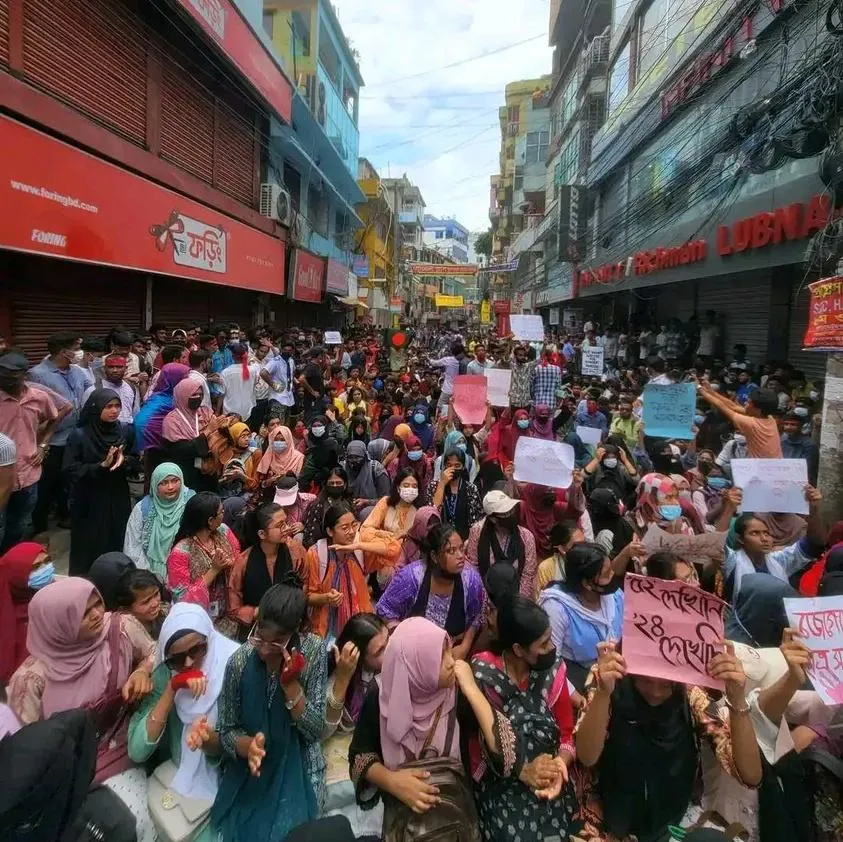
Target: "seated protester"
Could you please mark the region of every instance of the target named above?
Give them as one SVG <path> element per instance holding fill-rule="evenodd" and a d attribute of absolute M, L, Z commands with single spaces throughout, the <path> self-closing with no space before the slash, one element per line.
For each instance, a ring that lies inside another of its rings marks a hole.
<path fill-rule="evenodd" d="M 205 430 L 213 415 L 210 409 L 202 406 L 203 392 L 203 385 L 188 377 L 177 384 L 173 393 L 174 409 L 170 411 L 164 419 L 162 430 L 163 441 L 161 447 L 163 453 L 170 462 L 175 463 L 181 469 L 182 481 L 194 491 L 215 490 L 217 478 L 213 473 L 204 473 L 201 467 L 204 459 L 209 465 L 211 453 Z"/>
<path fill-rule="evenodd" d="M 821 491 L 806 485 L 805 495 L 809 508 L 806 536 L 783 549 L 774 550 L 769 528 L 763 520 L 751 513 L 745 512 L 738 517 L 734 525 L 734 531 L 737 541 L 737 549 L 731 549 L 727 544 L 723 566 L 723 590 L 727 601 L 734 603 L 740 590 L 742 576 L 753 573 L 761 573 L 773 576 L 785 582 L 805 568 L 822 553 L 825 543 L 825 529 L 820 515 Z"/>
<path fill-rule="evenodd" d="M 372 613 L 361 613 L 351 617 L 336 642 L 332 658 L 333 670 L 329 679 L 326 712 L 326 721 L 329 728 L 352 728 L 357 721 L 365 698 L 376 676 L 381 672 L 384 654 L 389 638 L 387 626 L 380 617 Z"/>
<path fill-rule="evenodd" d="M 41 544 L 33 542 L 24 542 L 11 547 L 0 559 L 0 687 L 5 686 L 14 672 L 26 658 L 28 653 L 26 646 L 29 617 L 29 603 L 37 591 L 45 587 L 53 581 L 55 569 L 48 550 Z"/>
<path fill-rule="evenodd" d="M 502 491 L 492 490 L 483 497 L 483 511 L 486 516 L 472 526 L 465 548 L 467 561 L 478 569 L 481 578 L 485 578 L 490 566 L 500 563 L 506 563 L 514 566 L 518 574 L 520 592 L 530 598 L 534 597 L 537 563 L 535 539 L 528 529 L 519 525 L 519 500 L 510 497 Z"/>
<path fill-rule="evenodd" d="M 409 420 L 410 432 L 420 440 L 423 449 L 425 453 L 432 454 L 435 444 L 435 429 L 433 424 L 430 419 L 430 410 L 427 403 L 418 401 L 412 409 L 409 415 Z"/>
<path fill-rule="evenodd" d="M 238 648 L 237 644 L 216 631 L 208 614 L 198 605 L 179 603 L 172 608 L 162 627 L 157 650 L 156 667 L 152 675 L 153 689 L 133 714 L 129 725 L 128 750 L 130 758 L 137 763 L 145 763 L 156 754 L 156 763 L 163 761 L 166 777 L 173 777 L 166 786 L 178 802 L 180 798 L 195 800 L 209 812 L 218 790 L 218 769 L 221 752 L 220 737 L 215 727 L 218 717 L 218 701 L 222 691 L 226 665 Z M 206 822 L 188 838 L 190 842 L 209 842 L 213 838 L 211 829 Z"/>
<path fill-rule="evenodd" d="M 507 423 L 509 410 L 504 410 L 501 414 L 500 419 L 494 427 L 489 437 L 487 451 L 488 458 L 499 462 L 501 467 L 505 471 L 509 465 L 513 463 L 518 440 L 522 436 L 527 435 L 530 427 L 530 419 L 529 412 L 524 409 L 516 409 L 511 418 Z"/>
<path fill-rule="evenodd" d="M 283 508 L 287 517 L 287 531 L 290 538 L 302 544 L 305 528 L 305 523 L 309 509 L 316 499 L 316 495 L 300 492 L 298 481 L 294 474 L 287 473 L 276 482 L 274 496 L 272 501 Z"/>
<path fill-rule="evenodd" d="M 668 838 L 670 827 L 680 825 L 692 801 L 699 780 L 702 740 L 706 741 L 724 769 L 746 786 L 757 787 L 762 779 L 761 759 L 746 699 L 746 675 L 730 644 L 723 653 L 715 654 L 708 663 L 709 675 L 724 681 L 729 720 L 721 719 L 704 689 L 659 679 L 628 675 L 624 659 L 611 642 L 600 643 L 599 659 L 588 680 L 586 706 L 580 715 L 574 735 L 579 763 L 595 773 L 585 784 L 581 804 L 584 819 L 602 835 L 609 834 L 618 839 L 656 840 Z"/>
<path fill-rule="evenodd" d="M 453 429 L 444 437 L 443 454 L 453 450 L 458 450 L 464 453 L 466 457 L 466 469 L 468 476 L 470 482 L 474 483 L 479 473 L 479 465 L 470 454 L 467 441 L 463 433 L 459 430 Z M 433 478 L 437 480 L 441 477 L 444 455 L 440 455 L 433 461 Z"/>
<path fill-rule="evenodd" d="M 619 575 L 626 567 L 627 550 L 611 561 L 603 548 L 597 544 L 585 542 L 572 546 L 565 555 L 565 582 L 554 582 L 539 594 L 538 604 L 548 613 L 554 644 L 562 657 L 566 659 L 570 679 L 577 690 L 582 690 L 589 671 L 597 659 L 597 645 L 604 640 L 619 640 L 622 632 L 624 596 Z"/>
<path fill-rule="evenodd" d="M 365 442 L 355 441 L 349 443 L 346 449 L 346 457 L 343 464 L 348 477 L 349 492 L 353 498 L 355 510 L 359 513 L 374 506 L 382 498 L 386 497 L 390 493 L 391 479 L 382 464 L 370 458 Z"/>
<path fill-rule="evenodd" d="M 519 484 L 521 502 L 520 509 L 520 523 L 533 535 L 536 545 L 537 557 L 545 558 L 553 552 L 549 536 L 553 525 L 560 520 L 580 520 L 586 509 L 586 504 L 582 489 L 582 473 L 576 471 L 572 485 L 567 489 L 557 489 L 530 483 Z"/>
<path fill-rule="evenodd" d="M 303 421 L 297 420 L 291 427 L 296 450 L 300 452 L 304 455 L 307 449 L 307 441 L 308 431 Z"/>
<path fill-rule="evenodd" d="M 463 540 L 467 539 L 471 528 L 482 516 L 482 505 L 476 487 L 469 481 L 466 470 L 467 457 L 465 452 L 457 449 L 445 451 L 443 462 L 444 467 L 440 480 L 432 480 L 426 494 L 426 501 L 439 510 L 443 523 L 450 523 L 455 527 Z"/>
<path fill-rule="evenodd" d="M 339 465 L 339 445 L 335 438 L 329 437 L 327 428 L 330 422 L 326 416 L 320 415 L 311 422 L 307 439 L 307 445 L 304 465 L 299 473 L 299 482 L 301 487 L 310 491 L 312 487 L 318 491 L 323 488 L 331 471 Z"/>
<path fill-rule="evenodd" d="M 457 685 L 476 718 L 489 760 L 498 768 L 508 770 L 501 742 L 512 737 L 505 718 L 495 714 L 477 687 L 467 663 L 454 660 L 447 632 L 422 617 L 411 617 L 396 628 L 385 651 L 382 670 L 364 701 L 349 751 L 350 776 L 355 785 L 358 804 L 370 810 L 382 796 L 385 804 L 384 828 L 404 814 L 403 805 L 415 814 L 428 814 L 435 823 L 438 811 L 447 811 L 441 820 L 454 822 L 453 832 L 468 842 L 480 842 L 474 803 L 468 792 L 467 775 L 460 768 L 460 726 L 457 720 L 458 695 Z M 442 803 L 437 797 L 438 790 L 412 769 L 403 768 L 408 759 L 423 755 L 450 761 L 454 775 L 448 793 L 453 796 L 459 783 L 466 797 Z"/>
<path fill-rule="evenodd" d="M 325 512 L 324 527 L 327 537 L 321 539 L 308 550 L 305 566 L 306 574 L 305 590 L 310 611 L 311 628 L 315 633 L 332 641 L 340 635 L 348 619 L 356 613 L 372 611 L 371 599 L 367 585 L 367 577 L 390 564 L 390 559 L 397 557 L 401 546 L 385 532 L 379 532 L 379 540 L 363 540 L 359 534 L 359 523 L 351 509 L 342 503 L 336 503 Z"/>
<path fill-rule="evenodd" d="M 565 582 L 565 560 L 568 550 L 573 546 L 586 540 L 583 531 L 575 521 L 560 521 L 551 528 L 550 535 L 550 540 L 553 547 L 553 555 L 541 562 L 538 567 L 535 592 L 531 597 L 537 600 L 541 591 L 553 582 Z"/>
<path fill-rule="evenodd" d="M 133 560 L 125 554 L 120 552 L 109 552 L 98 557 L 92 564 L 85 578 L 94 584 L 103 600 L 106 611 L 117 611 L 117 585 L 123 575 L 128 572 L 139 569 Z"/>
<path fill-rule="evenodd" d="M 455 657 L 465 660 L 471 651 L 474 640 L 483 623 L 483 607 L 485 596 L 481 576 L 472 565 L 466 564 L 462 540 L 454 527 L 448 523 L 433 527 L 428 536 L 429 549 L 425 559 L 410 563 L 395 574 L 377 604 L 376 611 L 392 628 L 409 616 L 423 616 L 448 632 L 453 645 Z"/>
<path fill-rule="evenodd" d="M 393 480 L 399 471 L 405 469 L 411 469 L 415 475 L 422 494 L 428 487 L 433 475 L 433 460 L 425 454 L 420 441 L 417 437 L 410 435 L 403 445 L 398 458 L 392 460 L 386 469 Z"/>
<path fill-rule="evenodd" d="M 279 424 L 268 430 L 268 440 L 266 449 L 258 465 L 258 478 L 262 486 L 275 485 L 280 478 L 291 474 L 297 476 L 304 464 L 304 456 L 295 449 L 292 433 L 288 427 Z"/>
<path fill-rule="evenodd" d="M 384 455 L 382 462 L 385 468 L 389 469 L 394 461 L 399 459 L 401 455 L 406 448 L 406 443 L 411 437 L 415 437 L 409 425 L 403 422 L 401 416 L 395 416 L 382 428 L 381 439 L 387 438 L 385 433 L 386 429 L 392 427 L 392 431 L 390 439 L 392 443 Z M 393 420 L 400 423 L 391 424 Z"/>
<path fill-rule="evenodd" d="M 200 492 L 187 502 L 177 534 L 167 560 L 167 585 L 175 601 L 184 601 L 198 604 L 209 613 L 217 629 L 228 636 L 235 637 L 238 631 L 237 623 L 229 618 L 227 577 L 240 551 L 239 543 L 231 530 L 223 523 L 224 511 L 219 496 L 210 492 Z"/>
<path fill-rule="evenodd" d="M 412 522 L 402 542 L 401 551 L 395 565 L 395 571 L 410 563 L 424 558 L 427 537 L 431 529 L 442 522 L 439 510 L 431 506 L 421 506 L 416 511 Z"/>
<path fill-rule="evenodd" d="M 622 515 L 622 505 L 615 492 L 609 488 L 600 488 L 593 491 L 588 495 L 587 506 L 592 526 L 595 542 L 601 544 L 611 557 L 615 556 L 634 539 L 635 534 L 630 524 Z"/>
<path fill-rule="evenodd" d="M 347 441 L 361 441 L 368 446 L 372 440 L 372 436 L 370 424 L 368 419 L 365 415 L 353 414 L 348 422 L 346 436 Z"/>
<path fill-rule="evenodd" d="M 608 489 L 614 493 L 620 501 L 627 500 L 636 489 L 638 478 L 638 471 L 628 458 L 624 449 L 608 443 L 597 448 L 594 459 L 584 469 L 587 479 L 587 487 L 590 492 L 600 489 Z"/>
<path fill-rule="evenodd" d="M 784 631 L 789 625 L 787 615 L 782 600 L 799 597 L 798 592 L 787 582 L 765 573 L 748 573 L 742 577 L 740 589 L 731 608 L 725 615 L 725 629 L 727 638 L 758 648 L 774 647 L 781 642 Z"/>
<path fill-rule="evenodd" d="M 783 458 L 794 459 L 803 459 L 807 465 L 808 476 L 810 484 L 816 484 L 819 464 L 819 449 L 812 441 L 811 436 L 803 432 L 803 418 L 794 412 L 785 415 L 782 421 L 781 445 Z"/>
<path fill-rule="evenodd" d="M 306 630 L 307 601 L 297 576 L 291 572 L 287 582 L 274 585 L 263 595 L 249 640 L 236 651 L 227 664 L 218 707 L 217 730 L 224 760 L 219 778 L 219 789 L 211 811 L 211 828 L 222 842 L 241 842 L 248 839 L 281 842 L 292 828 L 316 817 L 325 807 L 325 761 L 319 743 L 325 729 L 325 702 L 327 691 L 327 643 Z"/>
<path fill-rule="evenodd" d="M 556 655 L 547 614 L 529 598 L 511 593 L 497 605 L 497 637 L 492 650 L 479 653 L 470 661 L 474 677 L 493 710 L 506 720 L 513 733 L 516 757 L 507 770 L 490 769 L 480 754 L 472 775 L 477 783 L 476 795 L 482 835 L 489 842 L 531 842 L 535 839 L 568 837 L 576 807 L 576 796 L 568 775 L 576 757 L 573 740 L 574 718 L 572 702 L 567 686 L 565 662 Z M 513 826 L 510 816 L 518 817 L 518 830 Z"/>
<path fill-rule="evenodd" d="M 122 573 L 114 587 L 114 598 L 115 610 L 124 615 L 129 622 L 138 625 L 153 642 L 158 639 L 160 628 L 167 611 L 164 605 L 164 599 L 169 600 L 169 595 L 165 590 L 160 579 L 150 571 L 146 570 L 129 568 Z"/>
<path fill-rule="evenodd" d="M 354 501 L 349 486 L 348 476 L 345 469 L 341 466 L 336 466 L 329 471 L 324 484 L 309 507 L 303 524 L 302 542 L 305 548 L 309 549 L 325 537 L 324 524 L 324 514 L 333 505 L 342 503 L 353 510 Z"/>
<path fill-rule="evenodd" d="M 85 579 L 71 577 L 57 580 L 37 593 L 30 602 L 27 644 L 30 655 L 12 676 L 8 688 L 8 703 L 20 723 L 25 725 L 47 719 L 56 713 L 84 707 L 97 709 L 100 733 L 104 735 L 97 747 L 95 782 L 105 784 L 127 805 L 137 821 L 138 842 L 154 842 L 156 835 L 148 813 L 145 771 L 133 764 L 128 754 L 128 719 L 123 716 L 124 704 L 137 702 L 150 691 L 154 645 L 149 647 L 147 638 L 140 638 L 122 615 L 106 612 L 102 598 L 92 583 Z"/>
<path fill-rule="evenodd" d="M 732 476 L 731 463 L 733 459 L 740 459 L 749 458 L 747 443 L 746 438 L 743 434 L 735 432 L 731 438 L 724 443 L 716 458 L 716 464 L 722 467 L 727 476 L 731 479 Z"/>
<path fill-rule="evenodd" d="M 124 541 L 123 552 L 137 567 L 150 570 L 164 581 L 167 575 L 167 559 L 174 542 L 186 504 L 196 493 L 185 484 L 182 468 L 172 462 L 163 462 L 156 467 L 151 476 L 148 493 L 133 508 L 127 526 Z"/>
<path fill-rule="evenodd" d="M 253 624 L 259 603 L 266 591 L 274 584 L 280 583 L 291 570 L 302 570 L 305 555 L 303 547 L 297 542 L 289 540 L 287 516 L 283 508 L 275 503 L 267 503 L 254 510 L 250 510 L 245 517 L 245 529 L 248 547 L 240 553 L 228 577 L 228 604 L 230 615 L 240 626 L 238 639 L 244 640 Z"/>
<path fill-rule="evenodd" d="M 694 535 L 695 531 L 689 520 L 684 516 L 679 496 L 679 491 L 671 477 L 656 473 L 647 473 L 638 484 L 636 506 L 626 517 L 636 535 L 643 537 L 646 533 L 650 524 L 654 524 L 665 531 L 673 534 Z"/>
<path fill-rule="evenodd" d="M 361 415 L 365 418 L 368 412 L 368 406 L 362 391 L 358 386 L 350 388 L 347 392 L 348 401 L 346 409 L 349 416 Z"/>

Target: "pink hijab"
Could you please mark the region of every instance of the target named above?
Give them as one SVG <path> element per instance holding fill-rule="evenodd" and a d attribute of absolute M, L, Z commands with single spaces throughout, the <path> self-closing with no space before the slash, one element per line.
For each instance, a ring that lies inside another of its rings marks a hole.
<path fill-rule="evenodd" d="M 46 682 L 42 698 L 43 717 L 47 718 L 54 713 L 84 706 L 97 702 L 105 692 L 112 667 L 108 636 L 112 622 L 119 622 L 119 615 L 106 613 L 103 628 L 97 637 L 79 640 L 79 631 L 88 599 L 97 590 L 90 581 L 77 577 L 57 580 L 36 593 L 30 602 L 27 646 L 29 653 L 44 665 Z M 130 675 L 132 660 L 132 646 L 127 636 L 121 634 L 118 670 L 118 687 L 122 686 Z"/>
<path fill-rule="evenodd" d="M 382 672 L 378 677 L 381 745 L 384 763 L 390 770 L 396 770 L 407 760 L 405 749 L 414 759 L 418 756 L 435 721 L 437 710 L 441 707 L 439 720 L 430 748 L 443 755 L 449 717 L 456 704 L 456 686 L 440 690 L 438 684 L 444 644 L 447 638 L 446 631 L 425 618 L 411 617 L 400 623 L 393 633 L 386 648 Z M 459 728 L 455 725 L 450 756 L 459 759 Z"/>
<path fill-rule="evenodd" d="M 304 455 L 295 448 L 295 444 L 291 430 L 286 426 L 282 426 L 273 429 L 268 435 L 268 446 L 258 466 L 258 473 L 264 476 L 278 478 L 290 472 L 298 475 L 304 464 Z M 287 443 L 287 449 L 282 453 L 275 452 L 272 443 L 279 439 Z"/>
<path fill-rule="evenodd" d="M 211 411 L 206 407 L 201 407 L 195 411 L 189 408 L 188 401 L 197 391 L 201 392 L 202 388 L 199 382 L 187 376 L 175 386 L 173 394 L 174 409 L 169 412 L 164 419 L 162 429 L 163 438 L 168 441 L 175 442 L 195 439 L 212 415 Z"/>

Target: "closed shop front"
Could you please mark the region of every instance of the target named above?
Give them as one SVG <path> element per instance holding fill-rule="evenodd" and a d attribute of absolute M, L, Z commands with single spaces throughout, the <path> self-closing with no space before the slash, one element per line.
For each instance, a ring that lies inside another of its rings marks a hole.
<path fill-rule="evenodd" d="M 245 328 L 253 325 L 256 319 L 259 294 L 253 291 L 234 288 L 226 286 L 171 278 L 158 277 L 153 280 L 152 301 L 152 322 L 163 323 L 168 329 L 183 328 L 195 323 L 203 328 L 216 324 L 234 322 Z"/>

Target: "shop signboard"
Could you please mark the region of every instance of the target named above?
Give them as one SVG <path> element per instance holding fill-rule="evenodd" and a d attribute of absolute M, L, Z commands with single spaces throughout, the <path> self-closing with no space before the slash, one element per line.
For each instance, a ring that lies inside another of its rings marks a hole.
<path fill-rule="evenodd" d="M 325 278 L 325 259 L 317 255 L 297 247 L 293 251 L 290 262 L 290 268 L 288 284 L 288 297 L 292 300 L 319 304 L 322 300 Z"/>
<path fill-rule="evenodd" d="M 476 264 L 442 264 L 420 263 L 412 263 L 410 266 L 410 273 L 416 277 L 445 277 L 476 275 L 478 268 Z"/>
<path fill-rule="evenodd" d="M 462 295 L 453 295 L 437 294 L 435 298 L 435 304 L 437 307 L 448 308 L 460 308 L 464 306 L 464 299 Z"/>
<path fill-rule="evenodd" d="M 327 261 L 326 278 L 326 292 L 343 297 L 348 295 L 348 269 L 347 265 L 335 260 L 329 258 Z"/>

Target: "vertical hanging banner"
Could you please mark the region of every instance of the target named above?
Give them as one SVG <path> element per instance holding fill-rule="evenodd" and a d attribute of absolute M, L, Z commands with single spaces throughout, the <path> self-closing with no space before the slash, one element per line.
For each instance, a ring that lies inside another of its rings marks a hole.
<path fill-rule="evenodd" d="M 805 350 L 835 351 L 843 349 L 843 276 L 835 276 L 818 281 L 809 285 L 810 297 L 807 329 L 804 337 L 803 346 Z"/>

